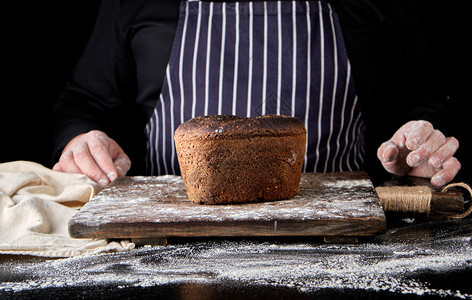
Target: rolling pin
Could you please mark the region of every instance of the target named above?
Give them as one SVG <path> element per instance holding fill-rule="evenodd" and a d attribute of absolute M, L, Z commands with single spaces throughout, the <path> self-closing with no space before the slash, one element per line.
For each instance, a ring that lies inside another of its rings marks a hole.
<path fill-rule="evenodd" d="M 386 212 L 404 212 L 427 213 L 425 214 L 435 213 L 444 214 L 454 218 L 462 218 L 470 214 L 472 210 L 472 205 L 468 210 L 464 212 L 465 203 L 463 193 L 456 187 L 462 187 L 468 190 L 472 195 L 472 191 L 468 185 L 461 183 L 455 183 L 447 186 L 441 190 L 435 189 L 429 186 L 420 185 L 414 186 L 380 186 L 375 189 L 377 193 L 381 204 Z"/>

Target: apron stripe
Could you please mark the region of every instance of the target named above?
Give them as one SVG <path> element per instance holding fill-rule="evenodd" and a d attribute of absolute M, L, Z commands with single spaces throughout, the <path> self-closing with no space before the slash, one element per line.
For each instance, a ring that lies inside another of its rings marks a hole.
<path fill-rule="evenodd" d="M 355 169 L 359 169 L 360 167 L 359 162 L 357 158 L 359 149 L 353 144 L 351 144 L 351 147 L 353 150 L 354 161 Z M 355 136 L 360 134 L 361 128 L 362 126 L 360 120 L 361 115 L 357 115 L 356 122 L 356 132 L 353 132 L 352 136 L 354 140 L 354 138 Z"/>
<path fill-rule="evenodd" d="M 186 7 L 185 21 L 184 22 L 182 36 L 181 41 L 180 56 L 179 73 L 180 95 L 180 100 L 181 104 L 180 109 L 180 121 L 182 124 L 185 120 L 184 113 L 184 109 L 185 99 L 184 92 L 183 71 L 183 65 L 184 53 L 187 29 L 189 14 L 188 15 L 189 6 L 189 2 L 187 2 Z"/>
<path fill-rule="evenodd" d="M 307 55 L 307 71 L 306 94 L 306 103 L 304 123 L 307 130 L 307 136 L 309 129 L 311 132 L 311 128 L 308 127 L 309 122 L 310 99 L 311 73 L 311 55 Z M 311 20 L 310 7 L 309 2 L 306 2 L 306 11 L 307 33 L 307 53 L 310 54 L 311 52 L 311 44 L 312 40 L 311 29 Z M 307 142 L 305 150 L 304 161 L 303 172 L 307 172 L 308 146 Z"/>
<path fill-rule="evenodd" d="M 326 144 L 327 154 L 325 155 L 329 158 L 331 153 L 331 148 L 330 143 L 333 132 L 334 123 L 333 125 L 335 109 L 336 101 L 336 93 L 338 78 L 337 79 L 338 74 L 338 70 L 337 51 L 336 39 L 333 37 L 333 56 L 334 62 L 333 60 L 334 65 L 333 72 L 334 70 L 333 79 L 332 98 L 331 102 L 330 121 L 330 128 L 328 138 Z M 335 36 L 333 20 L 332 19 L 332 11 L 329 5 L 330 18 L 329 20 L 330 30 L 333 36 Z M 325 160 L 324 172 L 328 171 L 328 165 L 329 159 L 326 159 Z"/>
<path fill-rule="evenodd" d="M 324 99 L 324 81 L 325 77 L 324 70 L 324 31 L 323 16 L 321 8 L 321 2 L 318 2 L 319 14 L 320 43 L 319 47 L 320 49 L 320 76 L 319 74 L 320 81 L 319 88 L 320 90 L 319 95 L 319 99 Z M 318 114 L 318 122 L 317 126 L 318 130 L 317 141 L 316 145 L 315 158 L 316 158 L 314 166 L 314 170 L 317 170 L 320 156 L 320 146 L 322 134 L 322 122 L 323 102 L 325 101 L 320 101 L 319 105 Z"/>
<path fill-rule="evenodd" d="M 281 114 L 281 108 L 280 110 L 281 102 L 281 97 L 282 75 L 282 30 L 281 9 L 281 3 L 280 0 L 277 4 L 277 13 L 278 11 L 277 17 L 278 41 L 277 39 L 278 47 L 278 53 L 277 68 L 278 72 L 277 81 L 277 110 L 276 114 Z"/>
<path fill-rule="evenodd" d="M 170 132 L 173 133 L 176 129 L 174 117 L 175 113 L 174 112 L 174 97 L 173 92 L 171 86 L 172 86 L 172 82 L 169 68 L 167 68 L 166 72 L 166 76 L 168 84 L 169 95 L 170 105 L 169 111 L 171 128 Z M 176 151 L 175 147 L 171 147 L 171 160 L 172 174 L 176 174 L 176 168 L 175 170 L 176 160 Z M 174 145 L 174 137 L 172 133 L 170 137 L 171 141 L 171 144 Z"/>
<path fill-rule="evenodd" d="M 235 52 L 234 57 L 234 64 L 233 85 L 232 110 L 232 115 L 236 115 L 237 92 L 238 86 L 238 77 L 239 55 L 239 39 L 240 31 L 236 30 L 235 42 L 234 51 Z M 239 3 L 236 3 L 235 10 L 235 19 L 236 17 L 235 24 L 235 28 L 240 28 L 239 25 Z"/>
<path fill-rule="evenodd" d="M 344 88 L 344 92 L 341 111 L 342 111 L 340 118 L 340 129 L 338 132 L 336 140 L 336 150 L 332 163 L 332 169 L 336 169 L 336 164 L 338 157 L 341 145 L 340 140 L 343 132 L 345 132 L 344 124 L 346 112 L 347 98 L 350 79 L 350 65 L 348 62 L 347 68 L 345 84 Z M 339 168 L 343 172 L 342 161 L 340 158 L 338 162 Z"/>
<path fill-rule="evenodd" d="M 207 46 L 206 64 L 205 81 L 205 101 L 204 114 L 208 116 L 209 100 L 209 80 L 210 66 L 211 44 L 212 37 L 211 34 L 212 23 L 213 17 L 213 8 L 214 4 L 210 3 L 209 19 L 208 24 L 207 33 L 208 31 Z"/>
<path fill-rule="evenodd" d="M 292 87 L 291 108 L 291 116 L 294 117 L 295 115 L 295 101 L 296 91 L 297 75 L 296 77 L 297 71 L 297 38 L 296 17 L 296 2 L 292 2 L 292 31 L 293 29 L 292 36 L 293 44 L 292 59 Z"/>
<path fill-rule="evenodd" d="M 356 115 L 355 114 L 355 105 L 353 105 L 351 110 L 350 113 L 350 121 L 349 121 L 347 134 L 345 136 L 345 145 L 344 152 L 347 156 L 346 161 L 348 171 L 353 169 L 350 164 L 350 156 L 353 144 L 354 143 L 350 143 L 349 138 L 350 134 L 352 136 L 355 134 L 356 130 L 356 125 L 358 120 L 354 121 L 354 125 L 352 123 Z M 354 100 L 354 103 L 357 104 L 357 99 L 358 101 L 357 95 Z M 352 129 L 350 129 L 351 127 L 352 125 Z"/>
<path fill-rule="evenodd" d="M 151 146 L 152 140 L 151 142 L 154 133 L 152 124 L 154 120 L 154 111 L 148 123 L 146 124 L 145 131 L 148 136 L 148 140 L 146 144 L 146 148 L 147 154 L 145 160 L 146 158 L 146 165 L 149 170 L 148 170 L 152 175 L 154 172 L 154 163 L 156 160 L 154 156 L 154 148 L 153 150 Z"/>
<path fill-rule="evenodd" d="M 167 149 L 166 140 L 166 132 L 167 134 L 166 127 L 166 117 L 165 106 L 164 101 L 162 96 L 162 94 L 160 98 L 161 110 L 162 130 L 163 133 L 162 138 L 162 153 L 163 157 L 166 157 L 166 147 Z M 166 174 L 169 174 L 167 166 L 167 161 L 165 160 L 163 160 L 164 170 Z"/>
<path fill-rule="evenodd" d="M 196 86 L 196 67 L 198 55 L 199 45 L 200 38 L 199 38 L 201 23 L 201 13 L 198 13 L 198 17 L 196 31 L 196 35 L 194 49 L 193 58 L 192 87 L 193 92 L 192 107 L 192 118 L 193 118 L 197 115 L 195 115 L 197 99 L 196 92 L 197 87 Z M 198 7 L 198 12 L 202 11 L 201 10 L 201 3 L 199 0 Z"/>
<path fill-rule="evenodd" d="M 158 150 L 157 151 L 154 156 L 154 159 L 158 159 L 159 157 L 159 149 L 158 145 L 160 129 L 159 131 L 159 118 L 157 112 L 157 108 L 154 113 L 155 118 L 153 120 L 152 124 L 153 126 L 152 127 L 154 130 L 155 139 L 154 144 L 154 149 Z M 157 170 L 158 174 L 161 174 L 160 164 L 158 162 L 157 166 Z"/>
<path fill-rule="evenodd" d="M 223 77 L 225 53 L 225 49 L 226 29 L 226 3 L 222 3 L 222 25 L 221 44 L 220 51 L 221 49 L 220 58 L 219 83 L 219 87 L 218 108 L 218 114 L 222 114 L 223 89 Z"/>
<path fill-rule="evenodd" d="M 253 39 L 254 22 L 253 11 L 253 2 L 249 3 L 249 33 L 248 37 L 249 37 L 248 45 L 249 51 L 248 56 L 249 54 L 248 61 L 248 81 L 247 100 L 246 117 L 251 117 L 252 99 L 252 89 L 253 75 L 254 55 L 253 50 L 254 52 Z"/>
<path fill-rule="evenodd" d="M 266 101 L 267 97 L 266 93 L 267 87 L 267 61 L 268 53 L 267 55 L 268 49 L 267 51 L 268 35 L 268 27 L 267 22 L 268 24 L 267 18 L 268 20 L 267 11 L 267 2 L 264 2 L 264 40 L 263 38 L 264 43 L 263 54 L 264 52 L 263 59 L 263 69 L 264 67 L 263 73 L 262 100 L 262 106 L 261 115 L 265 115 L 266 113 Z"/>
<path fill-rule="evenodd" d="M 229 114 L 251 117 L 267 114 L 278 114 L 291 115 L 301 119 L 307 129 L 307 141 L 303 172 L 351 171 L 362 167 L 364 153 L 363 140 L 364 127 L 352 79 L 350 66 L 344 47 L 341 30 L 336 16 L 328 2 L 321 1 L 206 2 L 202 1 L 182 2 L 181 15 L 163 87 L 157 106 L 145 129 L 149 139 L 147 160 L 151 174 L 176 174 L 180 173 L 174 145 L 173 133 L 177 126 L 189 119 L 200 115 Z"/>

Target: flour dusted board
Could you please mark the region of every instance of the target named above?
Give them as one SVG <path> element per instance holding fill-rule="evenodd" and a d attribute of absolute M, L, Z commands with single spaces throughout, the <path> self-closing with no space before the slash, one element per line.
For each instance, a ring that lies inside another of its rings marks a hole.
<path fill-rule="evenodd" d="M 195 204 L 188 200 L 181 177 L 175 176 L 143 177 L 126 177 L 117 180 L 102 191 L 82 208 L 70 221 L 69 226 L 70 235 L 75 238 L 123 238 L 146 239 L 174 237 L 285 236 L 364 236 L 371 235 L 385 230 L 385 216 L 369 177 L 363 172 L 323 173 L 302 174 L 299 194 L 292 199 L 279 201 L 237 205 L 205 205 Z"/>

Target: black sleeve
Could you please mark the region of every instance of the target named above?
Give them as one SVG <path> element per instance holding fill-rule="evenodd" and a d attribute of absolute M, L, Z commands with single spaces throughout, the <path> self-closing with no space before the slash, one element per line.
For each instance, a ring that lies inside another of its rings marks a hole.
<path fill-rule="evenodd" d="M 55 107 L 55 131 L 54 162 L 58 159 L 62 150 L 71 139 L 81 133 L 87 132 L 94 129 L 98 129 L 107 132 L 115 113 L 121 109 L 124 99 L 133 93 L 134 85 L 132 61 L 128 58 L 125 45 L 119 17 L 120 9 L 120 1 L 104 0 L 101 5 L 93 32 L 83 53 L 73 72 L 71 79 L 60 96 Z"/>
<path fill-rule="evenodd" d="M 437 71 L 437 67 L 426 44 L 424 33 L 421 26 L 416 1 L 406 0 L 391 1 L 386 13 L 385 24 L 383 33 L 387 38 L 382 41 L 382 54 L 379 58 L 379 79 L 376 91 L 377 109 L 376 114 L 386 114 L 391 115 L 391 122 L 395 127 L 399 127 L 408 121 L 420 119 L 430 121 L 437 128 L 448 134 L 454 133 L 453 126 L 451 122 L 449 104 Z"/>
<path fill-rule="evenodd" d="M 393 126 L 398 126 L 410 120 L 423 119 L 430 121 L 439 128 L 445 130 L 451 125 L 448 119 L 444 113 L 448 111 L 446 99 L 434 67 L 434 63 L 428 53 L 419 21 L 415 1 L 405 0 L 382 1 L 370 0 L 334 0 L 333 2 L 339 12 L 347 49 L 352 67 L 356 88 L 363 106 L 364 117 L 368 120 L 377 120 L 388 121 Z"/>
<path fill-rule="evenodd" d="M 446 96 L 434 68 L 434 63 L 428 53 L 419 19 L 415 1 L 405 0 L 332 0 L 340 19 L 349 58 L 351 63 L 354 80 L 366 124 L 366 144 L 367 148 L 366 167 L 375 176 L 383 176 L 385 172 L 376 156 L 376 152 L 381 143 L 389 139 L 399 127 L 411 120 L 427 120 L 447 135 L 455 135 L 455 130 Z"/>
<path fill-rule="evenodd" d="M 60 97 L 55 110 L 55 136 L 54 161 L 58 159 L 62 150 L 71 139 L 79 134 L 95 129 L 101 130 L 117 141 L 133 162 L 129 174 L 141 175 L 145 173 L 146 138 L 144 128 L 156 104 L 162 85 L 168 60 L 170 54 L 179 14 L 180 2 L 173 0 L 154 1 L 150 0 L 103 0 L 99 12 L 94 29 L 87 46 L 73 73 L 70 81 Z"/>

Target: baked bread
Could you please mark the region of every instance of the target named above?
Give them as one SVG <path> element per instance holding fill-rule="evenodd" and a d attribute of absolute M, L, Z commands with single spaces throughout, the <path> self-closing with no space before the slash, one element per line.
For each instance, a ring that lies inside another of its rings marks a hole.
<path fill-rule="evenodd" d="M 306 130 L 303 123 L 298 118 L 276 115 L 269 115 L 253 118 L 246 118 L 229 115 L 199 116 L 182 124 L 176 129 L 174 136 L 179 164 L 188 197 L 193 202 L 203 204 L 228 204 L 270 201 L 288 199 L 294 196 L 298 193 L 306 144 Z"/>

